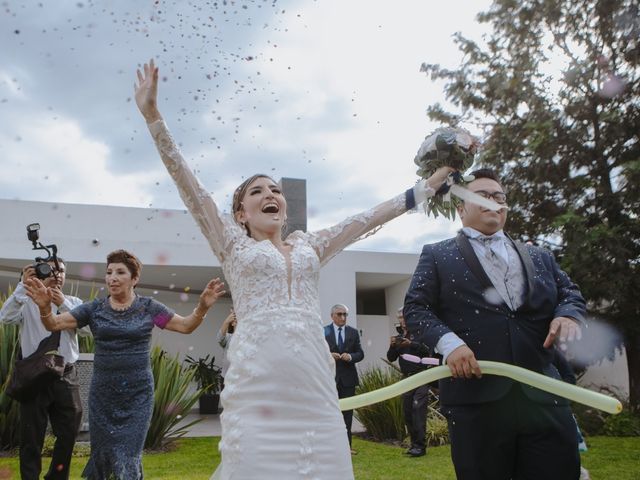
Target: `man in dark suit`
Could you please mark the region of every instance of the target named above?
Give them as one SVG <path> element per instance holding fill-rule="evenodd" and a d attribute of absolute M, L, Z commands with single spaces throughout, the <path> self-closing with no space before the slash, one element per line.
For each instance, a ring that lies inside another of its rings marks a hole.
<path fill-rule="evenodd" d="M 324 328 L 325 338 L 329 346 L 332 355 L 336 363 L 336 382 L 339 398 L 354 396 L 356 387 L 359 383 L 358 374 L 355 364 L 364 358 L 364 353 L 361 346 L 359 333 L 356 329 L 346 325 L 348 314 L 347 306 L 340 304 L 336 304 L 331 309 L 331 317 L 333 322 Z M 350 445 L 352 441 L 351 428 L 352 424 L 353 410 L 342 411 Z M 352 455 L 356 452 L 352 449 Z"/>
<path fill-rule="evenodd" d="M 585 303 L 577 287 L 559 267 L 549 251 L 511 240 L 502 230 L 507 217 L 506 208 L 496 212 L 466 201 L 458 209 L 463 226 L 457 237 L 424 247 L 405 300 L 404 315 L 410 330 L 422 330 L 422 342 L 442 355 L 453 376 L 440 381 L 440 398 L 443 411 L 448 419 L 453 461 L 458 479 L 469 480 L 546 479 L 577 480 L 581 471 L 574 423 L 566 400 L 500 376 L 482 376 L 476 360 L 490 360 L 517 365 L 559 379 L 558 371 L 552 364 L 554 342 L 580 339 Z M 473 172 L 475 179 L 467 185 L 470 191 L 506 206 L 506 196 L 496 174 L 492 170 L 483 169 Z"/>

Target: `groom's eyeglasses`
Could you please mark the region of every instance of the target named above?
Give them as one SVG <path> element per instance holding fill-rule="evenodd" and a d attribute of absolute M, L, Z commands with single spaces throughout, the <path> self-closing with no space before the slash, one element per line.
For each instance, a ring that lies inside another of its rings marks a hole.
<path fill-rule="evenodd" d="M 496 203 L 501 204 L 505 204 L 507 200 L 507 197 L 505 193 L 500 191 L 490 192 L 483 190 L 472 191 L 486 199 L 493 199 Z"/>

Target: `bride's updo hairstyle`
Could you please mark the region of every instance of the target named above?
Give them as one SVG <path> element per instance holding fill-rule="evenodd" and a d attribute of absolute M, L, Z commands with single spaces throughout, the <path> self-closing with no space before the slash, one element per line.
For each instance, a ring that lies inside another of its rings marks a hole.
<path fill-rule="evenodd" d="M 277 184 L 273 178 L 265 174 L 255 174 L 248 178 L 239 185 L 234 192 L 232 203 L 232 213 L 235 221 L 245 229 L 249 238 L 251 234 L 249 226 L 243 222 L 239 222 L 237 218 L 237 213 L 243 209 L 242 202 L 250 185 L 256 180 L 260 178 L 266 178 Z"/>

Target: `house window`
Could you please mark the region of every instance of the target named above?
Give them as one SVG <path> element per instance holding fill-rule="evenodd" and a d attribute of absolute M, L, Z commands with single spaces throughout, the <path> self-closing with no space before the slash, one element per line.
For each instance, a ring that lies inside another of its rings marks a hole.
<path fill-rule="evenodd" d="M 387 315 L 385 289 L 375 289 L 373 290 L 362 290 L 356 292 L 356 306 L 357 314 L 366 315 Z"/>

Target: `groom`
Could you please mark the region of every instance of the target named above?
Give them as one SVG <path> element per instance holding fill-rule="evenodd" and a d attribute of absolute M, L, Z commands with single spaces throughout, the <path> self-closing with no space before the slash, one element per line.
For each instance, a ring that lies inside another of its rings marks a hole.
<path fill-rule="evenodd" d="M 466 201 L 457 210 L 464 226 L 457 237 L 424 247 L 405 300 L 404 315 L 410 331 L 422 330 L 422 342 L 442 355 L 453 376 L 440 381 L 440 398 L 442 409 L 448 420 L 454 466 L 458 480 L 556 479 L 578 480 L 580 467 L 575 426 L 566 400 L 503 377 L 489 375 L 481 377 L 477 360 L 489 360 L 513 364 L 556 378 L 561 378 L 552 363 L 554 341 L 571 341 L 580 337 L 585 303 L 577 287 L 559 267 L 549 251 L 512 240 L 503 230 L 507 215 L 506 208 L 496 212 Z M 495 172 L 483 169 L 472 173 L 476 179 L 468 184 L 468 190 L 506 206 L 506 195 Z"/>

